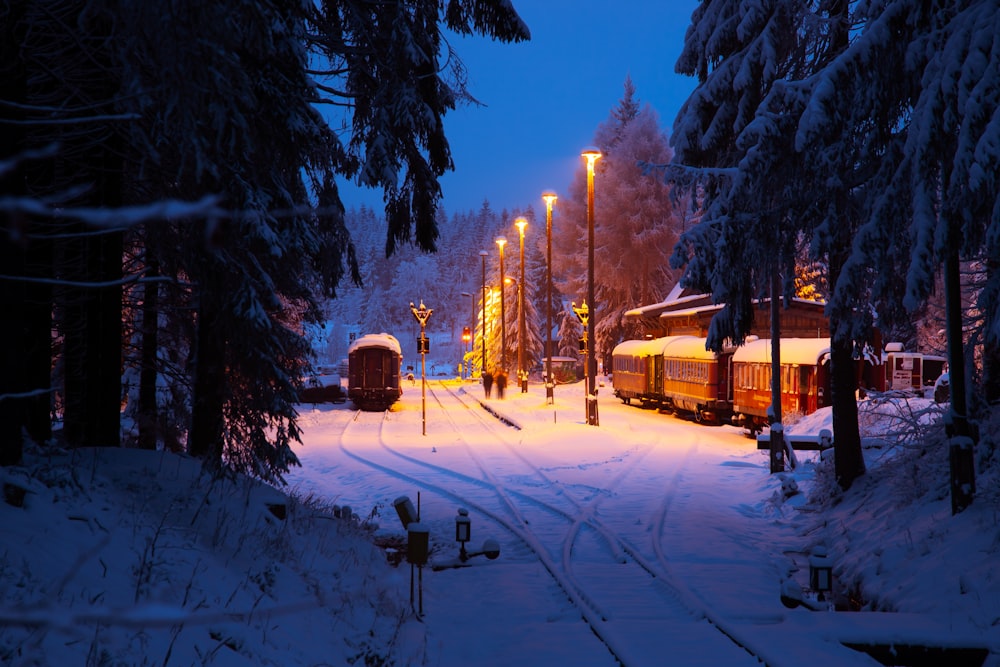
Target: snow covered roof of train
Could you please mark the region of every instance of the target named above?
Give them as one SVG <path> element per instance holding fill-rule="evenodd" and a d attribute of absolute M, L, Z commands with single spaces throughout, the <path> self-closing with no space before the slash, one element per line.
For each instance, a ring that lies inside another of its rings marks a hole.
<path fill-rule="evenodd" d="M 822 361 L 824 356 L 829 354 L 830 348 L 829 338 L 781 338 L 780 343 L 781 364 L 815 365 L 818 360 Z M 734 352 L 733 362 L 763 362 L 771 360 L 771 339 L 759 339 L 745 343 Z"/>
<path fill-rule="evenodd" d="M 619 355 L 642 356 L 649 353 L 645 351 L 649 348 L 650 339 L 636 339 L 634 340 L 627 340 L 620 343 L 613 348 L 612 356 Z"/>
<path fill-rule="evenodd" d="M 669 336 L 651 339 L 640 339 L 625 341 L 616 346 L 613 351 L 613 355 L 647 356 L 658 355 L 662 354 L 665 347 L 671 344 L 675 340 L 681 338 L 696 338 L 692 336 Z"/>
<path fill-rule="evenodd" d="M 694 336 L 678 336 L 665 345 L 663 352 L 664 356 L 671 357 L 680 357 L 692 359 L 715 359 L 717 354 L 705 348 L 706 339 Z"/>
<path fill-rule="evenodd" d="M 377 347 L 388 348 L 401 355 L 401 347 L 397 339 L 390 334 L 384 333 L 378 334 L 366 334 L 354 340 L 350 345 L 348 349 L 349 354 L 360 348 Z"/>

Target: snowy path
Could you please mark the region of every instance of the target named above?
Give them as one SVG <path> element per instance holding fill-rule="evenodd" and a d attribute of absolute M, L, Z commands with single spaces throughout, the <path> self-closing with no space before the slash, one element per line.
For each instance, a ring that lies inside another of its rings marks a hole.
<path fill-rule="evenodd" d="M 752 445 L 734 429 L 710 428 L 602 400 L 600 436 L 582 423 L 582 401 L 557 400 L 556 407 L 537 408 L 538 396 L 513 394 L 489 405 L 522 429 L 507 427 L 481 407 L 471 392 L 430 382 L 427 395 L 427 435 L 421 435 L 422 413 L 420 391 L 411 391 L 387 414 L 324 408 L 304 417 L 306 446 L 301 455 L 304 466 L 328 466 L 329 487 L 302 489 L 350 504 L 363 518 L 375 501 L 382 504 L 383 531 L 402 533 L 390 504 L 396 496 L 421 494 L 421 520 L 431 529 L 431 571 L 424 574 L 427 664 L 536 664 L 649 665 L 649 656 L 665 656 L 676 664 L 794 665 L 800 657 L 780 656 L 773 630 L 785 615 L 775 595 L 782 565 L 770 562 L 756 541 L 742 544 L 723 528 L 740 505 L 720 486 L 720 498 L 704 498 L 700 485 L 688 486 L 688 477 L 703 478 L 699 467 L 719 466 L 720 479 L 730 472 L 745 476 Z M 473 520 L 469 551 L 477 551 L 485 536 L 499 540 L 503 552 L 497 561 L 474 558 L 456 570 L 458 546 L 453 540 L 455 510 L 466 506 Z M 830 655 L 828 661 L 812 656 L 812 664 L 875 665 L 868 657 L 822 640 L 817 648 Z M 751 591 L 744 606 L 717 598 L 718 576 L 748 577 L 740 586 Z M 761 539 L 772 554 L 788 550 L 765 535 Z M 567 663 L 566 646 L 577 647 Z M 316 484 L 315 473 L 302 478 Z"/>

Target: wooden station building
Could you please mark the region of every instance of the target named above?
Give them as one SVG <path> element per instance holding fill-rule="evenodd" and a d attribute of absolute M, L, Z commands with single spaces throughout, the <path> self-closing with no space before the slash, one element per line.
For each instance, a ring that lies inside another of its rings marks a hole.
<path fill-rule="evenodd" d="M 625 312 L 624 317 L 626 321 L 641 323 L 647 336 L 654 338 L 679 335 L 707 336 L 712 317 L 722 309 L 722 304 L 713 304 L 711 295 L 692 293 L 677 285 L 663 302 L 633 309 Z M 792 298 L 786 307 L 780 309 L 780 333 L 783 338 L 829 338 L 829 321 L 824 313 L 825 303 Z M 770 338 L 770 317 L 769 298 L 759 301 L 759 308 L 754 315 L 754 322 L 749 335 Z"/>

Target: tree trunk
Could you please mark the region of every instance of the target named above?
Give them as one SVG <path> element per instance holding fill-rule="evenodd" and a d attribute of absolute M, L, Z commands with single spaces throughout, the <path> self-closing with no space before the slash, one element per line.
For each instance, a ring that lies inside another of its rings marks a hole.
<path fill-rule="evenodd" d="M 188 450 L 192 456 L 203 458 L 210 468 L 217 469 L 222 465 L 222 445 L 224 430 L 225 378 L 225 357 L 227 344 L 216 306 L 209 302 L 208 296 L 203 290 L 201 304 L 199 308 L 195 358 L 195 374 L 192 399 L 192 422 Z"/>
<path fill-rule="evenodd" d="M 137 416 L 138 426 L 138 443 L 140 448 L 154 450 L 157 444 L 158 407 L 157 402 L 157 374 L 159 295 L 159 284 L 155 279 L 144 284 L 142 308 L 142 324 L 140 374 Z M 159 274 L 157 261 L 147 261 L 146 277 L 153 279 L 157 278 Z"/>
<path fill-rule="evenodd" d="M 25 329 L 25 284 L 19 281 L 0 279 L 0 310 L 4 315 L 4 324 L 0 328 L 0 358 L 3 370 L 0 374 L 0 467 L 20 464 L 23 456 L 22 401 L 11 397 L 21 391 L 25 374 L 22 346 Z M 0 9 L 0 88 L 11 102 L 22 102 L 26 99 L 24 67 L 18 56 L 18 47 L 20 43 L 21 23 L 14 13 L 18 7 L 16 3 Z M 11 214 L 0 213 L 0 266 L 3 272 L 11 276 L 25 275 L 23 250 L 15 241 L 21 234 L 24 221 Z M 17 155 L 22 146 L 23 126 L 16 123 L 0 123 L 0 162 L 11 159 Z M 0 172 L 0 195 L 24 195 L 24 181 L 18 178 L 18 170 Z M 24 114 L 15 107 L 4 112 L 23 118 Z"/>
<path fill-rule="evenodd" d="M 102 283 L 116 283 L 96 290 L 88 302 L 87 355 L 86 359 L 89 413 L 87 421 L 87 442 L 94 446 L 120 446 L 122 391 L 122 289 L 121 285 L 123 240 L 120 232 L 100 236 L 91 243 L 91 257 L 94 277 Z M 111 206 L 120 205 L 120 200 Z"/>
<path fill-rule="evenodd" d="M 948 432 L 949 438 L 950 484 L 953 515 L 959 513 L 972 503 L 975 492 L 974 452 L 975 434 L 968 420 L 966 379 L 963 334 L 959 255 L 957 249 L 951 252 L 946 260 L 944 273 L 946 320 L 951 406 Z"/>
<path fill-rule="evenodd" d="M 858 421 L 857 400 L 856 396 L 857 384 L 853 351 L 854 345 L 851 339 L 836 333 L 837 329 L 831 322 L 833 331 L 831 337 L 831 384 L 835 457 L 835 476 L 840 487 L 846 490 L 851 486 L 854 480 L 864 474 L 866 469 L 863 457 Z"/>
<path fill-rule="evenodd" d="M 122 277 L 123 240 L 121 231 L 81 237 L 68 243 L 66 259 L 71 262 L 69 277 L 84 284 L 69 289 L 64 320 L 65 342 L 65 434 L 68 444 L 76 446 L 119 446 L 121 417 Z M 85 204 L 113 208 L 121 205 L 121 161 L 117 144 L 98 148 L 99 163 L 105 166 Z M 79 234 L 92 233 L 93 229 L 75 226 Z"/>
<path fill-rule="evenodd" d="M 981 387 L 983 401 L 988 406 L 1000 401 L 1000 342 L 995 337 L 984 332 L 983 338 L 982 359 L 983 373 Z M 992 284 L 996 279 L 996 275 L 1000 265 L 997 261 L 987 259 L 986 264 L 987 279 L 985 284 Z M 978 411 L 974 409 L 974 414 Z"/>
<path fill-rule="evenodd" d="M 834 434 L 835 477 L 840 487 L 845 490 L 849 489 L 853 481 L 865 473 L 866 469 L 862 451 L 857 408 L 857 379 L 854 356 L 854 342 L 847 333 L 849 327 L 841 325 L 833 315 L 830 322 L 831 338 L 831 392 L 832 422 Z M 828 255 L 831 285 L 836 285 L 850 247 L 850 239 L 843 238 Z M 844 225 L 840 235 L 846 235 L 848 226 Z"/>

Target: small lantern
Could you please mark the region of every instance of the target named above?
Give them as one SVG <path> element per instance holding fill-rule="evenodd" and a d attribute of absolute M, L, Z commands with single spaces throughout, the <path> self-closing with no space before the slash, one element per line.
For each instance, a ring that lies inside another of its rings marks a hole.
<path fill-rule="evenodd" d="M 825 599 L 824 594 L 832 591 L 832 560 L 828 557 L 826 548 L 821 545 L 817 545 L 813 550 L 809 558 L 809 566 L 810 588 L 818 593 L 818 598 L 821 602 Z"/>
<path fill-rule="evenodd" d="M 469 541 L 471 536 L 471 521 L 468 515 L 468 510 L 464 508 L 460 508 L 455 519 L 456 539 L 460 544 L 460 559 L 464 562 L 468 557 L 466 552 L 465 543 Z"/>
<path fill-rule="evenodd" d="M 417 513 L 411 500 L 406 496 L 401 496 L 393 501 L 393 505 L 404 528 L 407 528 L 409 524 L 417 520 Z"/>

